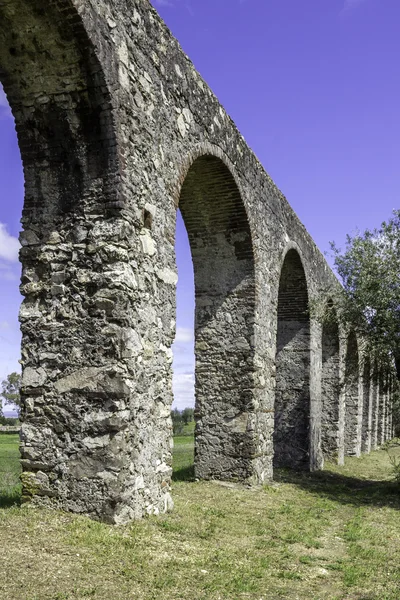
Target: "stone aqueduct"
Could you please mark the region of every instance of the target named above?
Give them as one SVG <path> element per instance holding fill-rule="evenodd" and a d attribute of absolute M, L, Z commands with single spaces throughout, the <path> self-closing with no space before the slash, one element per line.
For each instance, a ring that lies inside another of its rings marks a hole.
<path fill-rule="evenodd" d="M 175 332 L 175 285 L 177 280 L 174 247 L 176 208 L 181 209 L 190 240 L 196 286 L 196 376 L 197 428 L 195 461 L 196 477 L 233 480 L 256 484 L 272 479 L 274 465 L 315 470 L 322 467 L 324 455 L 360 455 L 391 437 L 391 379 L 362 349 L 362 341 L 338 325 L 322 327 L 308 312 L 309 301 L 339 284 L 302 224 L 257 160 L 225 112 L 147 0 L 0 0 L 0 77 L 14 113 L 24 168 L 26 189 L 21 240 L 23 306 L 21 310 L 24 411 L 21 444 L 24 498 L 34 503 L 55 506 L 119 524 L 170 507 L 171 456 L 172 344 Z"/>

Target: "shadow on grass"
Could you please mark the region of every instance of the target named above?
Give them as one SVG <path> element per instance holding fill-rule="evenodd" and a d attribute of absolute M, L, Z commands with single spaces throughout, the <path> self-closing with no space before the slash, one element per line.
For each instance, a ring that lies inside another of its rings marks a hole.
<path fill-rule="evenodd" d="M 389 506 L 393 508 L 400 509 L 400 485 L 393 481 L 382 480 L 381 481 L 355 478 L 351 477 L 327 470 L 313 473 L 292 471 L 288 469 L 276 469 L 274 472 L 274 480 L 279 482 L 292 484 L 304 490 L 343 504 L 350 504 L 358 506 L 366 505 L 381 506 Z"/>
<path fill-rule="evenodd" d="M 0 490 L 0 509 L 10 508 L 14 506 L 20 506 L 21 502 L 21 494 L 20 490 L 16 489 L 10 491 L 4 490 Z"/>
<path fill-rule="evenodd" d="M 175 469 L 174 470 L 172 476 L 172 480 L 175 481 L 194 481 L 195 477 L 194 476 L 194 465 L 190 465 L 188 466 L 183 467 Z"/>

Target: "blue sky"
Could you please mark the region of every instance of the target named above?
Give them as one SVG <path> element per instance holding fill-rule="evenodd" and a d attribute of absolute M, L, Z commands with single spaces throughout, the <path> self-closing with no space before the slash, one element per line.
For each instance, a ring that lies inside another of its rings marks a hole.
<path fill-rule="evenodd" d="M 379 225 L 399 205 L 400 189 L 400 80 L 397 60 L 400 55 L 400 0 L 153 0 L 153 4 L 231 117 L 269 174 L 285 195 L 321 250 L 328 251 L 330 239 L 343 245 L 346 233 Z M 4 95 L 0 89 L 0 318 L 0 378 L 18 366 L 19 342 L 17 315 L 19 300 L 18 288 L 19 270 L 16 253 L 18 232 L 23 199 L 23 178 L 13 123 Z M 177 232 L 177 254 L 179 274 L 178 292 L 177 339 L 175 344 L 174 379 L 176 403 L 180 408 L 193 403 L 193 277 L 189 250 L 183 224 L 179 220 Z"/>

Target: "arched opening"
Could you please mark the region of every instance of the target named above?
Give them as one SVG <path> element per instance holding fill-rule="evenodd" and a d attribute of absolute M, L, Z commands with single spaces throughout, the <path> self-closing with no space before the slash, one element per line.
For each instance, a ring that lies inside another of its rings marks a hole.
<path fill-rule="evenodd" d="M 362 399 L 362 419 L 361 442 L 361 451 L 368 453 L 371 447 L 371 434 L 372 414 L 371 391 L 371 366 L 369 357 L 367 356 L 364 360 L 362 384 L 362 390 L 363 394 Z"/>
<path fill-rule="evenodd" d="M 211 155 L 206 155 L 195 160 L 188 172 L 182 187 L 179 205 L 189 238 L 194 270 L 195 292 L 195 470 L 196 476 L 201 478 L 234 479 L 244 480 L 251 476 L 254 441 L 250 415 L 254 410 L 253 387 L 253 374 L 255 299 L 254 261 L 250 228 L 241 196 L 231 173 L 221 160 Z"/>
<path fill-rule="evenodd" d="M 18 239 L 23 202 L 24 188 L 24 178 L 14 119 L 0 82 L 0 228 L 0 279 L 1 283 L 0 308 L 0 381 L 4 381 L 11 372 L 20 372 L 20 366 L 18 362 L 21 357 L 21 335 L 18 320 L 18 312 L 21 299 L 19 288 L 21 273 L 21 268 L 18 255 L 19 249 Z M 3 403 L 3 413 L 5 417 L 16 417 L 15 407 Z"/>
<path fill-rule="evenodd" d="M 354 332 L 351 332 L 348 338 L 347 344 L 345 364 L 345 455 L 357 455 L 360 453 L 359 444 L 359 359 L 357 338 Z"/>
<path fill-rule="evenodd" d="M 327 457 L 331 456 L 338 452 L 339 437 L 339 396 L 340 392 L 339 373 L 340 358 L 339 355 L 339 332 L 336 312 L 333 306 L 332 302 L 328 302 L 329 318 L 323 326 L 322 335 L 322 364 L 321 387 L 321 441 L 323 454 Z"/>
<path fill-rule="evenodd" d="M 174 434 L 187 433 L 192 426 L 192 418 L 195 401 L 194 390 L 194 375 L 195 371 L 194 348 L 194 312 L 195 302 L 193 266 L 189 242 L 187 233 L 180 210 L 178 208 L 176 223 L 175 250 L 178 279 L 176 290 L 176 330 L 175 339 L 172 347 L 173 355 L 173 402 L 172 406 L 173 430 Z M 191 471 L 193 463 L 193 454 L 192 439 L 186 436 L 185 453 L 189 456 L 183 468 L 178 458 L 178 454 L 184 447 L 175 445 L 176 461 L 175 465 L 178 470 L 174 475 L 179 480 L 183 474 L 185 479 Z"/>
<path fill-rule="evenodd" d="M 310 468 L 310 424 L 310 392 L 309 388 L 310 374 L 310 328 L 307 284 L 304 269 L 299 254 L 293 248 L 286 255 L 281 272 L 279 286 L 277 320 L 276 386 L 275 403 L 274 450 L 274 467 Z"/>

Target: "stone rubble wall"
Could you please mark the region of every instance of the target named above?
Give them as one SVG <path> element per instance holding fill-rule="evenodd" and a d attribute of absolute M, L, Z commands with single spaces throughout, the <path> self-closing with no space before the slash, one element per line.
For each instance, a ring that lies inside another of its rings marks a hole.
<path fill-rule="evenodd" d="M 321 400 L 321 414 L 322 452 L 325 457 L 333 457 L 337 456 L 339 445 L 339 412 L 340 390 L 340 359 L 339 348 L 340 344 L 339 335 L 339 329 L 337 323 L 333 322 L 325 325 L 322 332 L 322 368 L 321 377 L 322 381 Z"/>
<path fill-rule="evenodd" d="M 309 315 L 304 322 L 304 297 L 309 303 L 339 285 L 326 262 L 286 200 L 259 163 L 225 111 L 147 0 L 34 0 L 4 0 L 0 2 L 0 76 L 14 114 L 25 173 L 25 195 L 21 257 L 23 267 L 21 291 L 25 298 L 20 313 L 22 333 L 23 397 L 21 444 L 24 501 L 81 513 L 116 524 L 171 509 L 171 460 L 172 344 L 175 333 L 175 288 L 177 277 L 174 244 L 177 206 L 182 210 L 190 240 L 196 282 L 196 473 L 199 477 L 231 479 L 258 485 L 273 477 L 275 388 L 278 381 L 277 418 L 282 455 L 313 470 L 322 466 L 321 389 L 326 394 L 328 378 L 321 388 L 322 365 L 328 351 L 322 349 L 322 327 Z M 280 280 L 285 257 L 294 252 L 302 268 L 301 286 L 290 291 L 289 312 L 279 321 Z M 344 455 L 345 424 L 356 404 L 349 405 L 340 390 L 338 414 L 332 416 L 330 439 L 336 439 L 339 459 Z M 381 430 L 379 402 L 375 401 L 371 420 L 373 447 Z M 359 425 L 346 436 L 346 450 L 361 445 Z M 342 379 L 345 346 L 341 340 L 338 372 Z M 289 435 L 297 427 L 295 446 Z M 283 395 L 285 378 L 291 384 Z"/>

